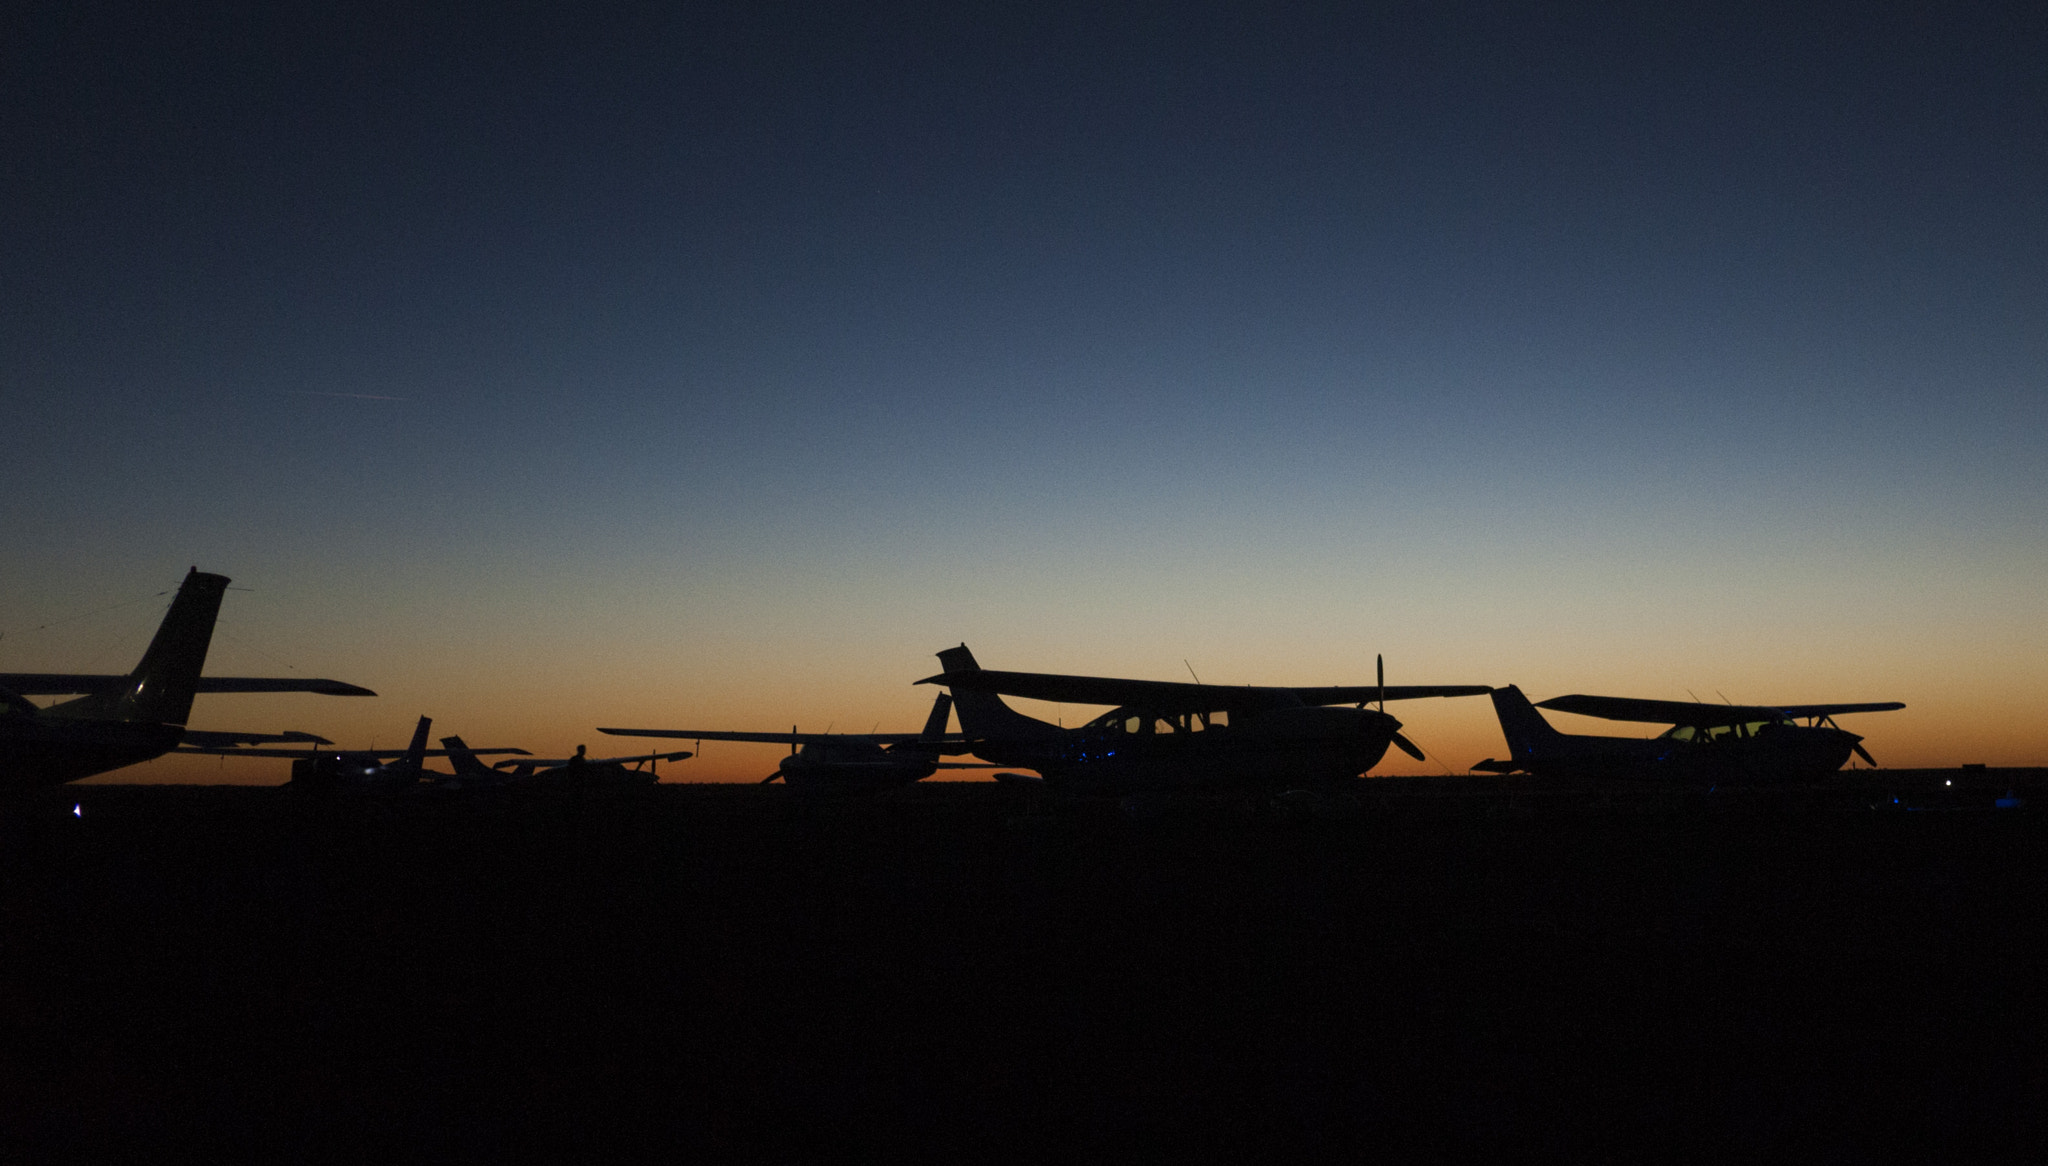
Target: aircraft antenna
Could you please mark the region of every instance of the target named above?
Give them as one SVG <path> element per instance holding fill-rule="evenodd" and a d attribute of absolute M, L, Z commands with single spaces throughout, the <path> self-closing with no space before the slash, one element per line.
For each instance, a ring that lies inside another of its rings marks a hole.
<path fill-rule="evenodd" d="M 33 627 L 31 631 L 39 631 L 69 623 L 106 612 L 135 605 L 173 593 L 172 591 L 160 591 L 143 596 L 72 615 L 60 617 Z"/>
<path fill-rule="evenodd" d="M 1687 689 L 1688 695 L 1691 696 L 1695 703 L 1704 703 L 1688 687 Z"/>
<path fill-rule="evenodd" d="M 1195 682 L 1199 685 L 1202 683 L 1192 666 L 1186 658 L 1184 658 L 1184 664 L 1188 669 Z"/>
<path fill-rule="evenodd" d="M 1720 696 L 1724 703 L 1724 705 L 1728 705 L 1732 706 L 1732 702 L 1720 690 L 1716 690 L 1718 696 Z"/>

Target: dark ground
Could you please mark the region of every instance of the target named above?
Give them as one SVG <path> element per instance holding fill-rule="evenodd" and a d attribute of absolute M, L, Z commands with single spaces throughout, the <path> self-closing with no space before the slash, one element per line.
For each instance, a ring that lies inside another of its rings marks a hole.
<path fill-rule="evenodd" d="M 799 808 L 781 788 L 697 786 L 363 801 L 311 799 L 278 789 L 66 787 L 0 809 L 0 1154 L 354 1160 L 668 1149 L 719 1161 L 901 1156 L 1009 1158 L 1169 1152 L 1188 1158 L 1503 1155 L 1728 1160 L 2037 1159 L 2048 1140 L 2048 907 L 2042 807 L 1990 810 L 2003 786 L 2039 787 L 2042 774 L 2004 772 L 1942 787 L 1943 775 L 1864 774 L 1828 795 L 1538 794 L 1511 779 L 1377 779 L 1353 802 L 1260 810 L 1232 801 L 1051 804 L 996 785 L 922 786 L 860 804 Z"/>

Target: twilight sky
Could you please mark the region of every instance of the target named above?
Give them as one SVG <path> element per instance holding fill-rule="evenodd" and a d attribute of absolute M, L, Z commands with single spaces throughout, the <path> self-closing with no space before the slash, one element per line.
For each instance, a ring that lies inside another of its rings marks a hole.
<path fill-rule="evenodd" d="M 1518 683 L 1536 699 L 1567 692 L 1746 701 L 1906 700 L 1906 712 L 1848 719 L 1883 764 L 2048 763 L 2048 475 L 2048 10 L 1662 5 L 1598 12 L 1531 5 L 1055 6 L 661 5 L 590 12 L 55 4 L 0 17 L 0 670 L 126 670 L 166 600 L 73 617 L 171 588 L 189 564 L 234 576 L 210 673 L 331 675 L 378 689 L 381 699 L 201 697 L 195 727 L 316 730 L 349 745 L 401 743 L 420 712 L 474 742 L 614 752 L 592 725 L 916 729 L 939 648 L 965 640 L 987 666 L 1234 683 L 1369 683 L 1380 651 L 1394 683 Z M 1504 748 L 1484 699 L 1396 707 L 1432 762 L 1388 761 L 1378 772 L 1456 772 Z M 677 775 L 746 780 L 773 769 L 777 748 L 714 744 Z M 282 763 L 170 759 L 120 774 L 278 780 Z"/>

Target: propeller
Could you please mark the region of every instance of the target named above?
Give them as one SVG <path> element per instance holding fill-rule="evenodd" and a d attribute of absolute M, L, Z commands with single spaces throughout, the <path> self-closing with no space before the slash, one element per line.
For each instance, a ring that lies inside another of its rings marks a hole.
<path fill-rule="evenodd" d="M 1376 654 L 1376 682 L 1379 692 L 1379 710 L 1384 716 L 1385 710 L 1384 660 L 1382 654 Z M 1411 746 L 1404 746 L 1419 759 L 1421 755 Z M 1397 733 L 1396 740 L 1400 739 Z"/>
<path fill-rule="evenodd" d="M 759 784 L 768 784 L 786 776 L 783 770 L 779 769 L 772 773 L 762 780 Z"/>
<path fill-rule="evenodd" d="M 1864 748 L 1859 742 L 1852 742 L 1852 750 L 1873 768 L 1877 767 L 1874 759 Z"/>
<path fill-rule="evenodd" d="M 1394 732 L 1391 738 L 1392 743 L 1416 760 L 1421 761 L 1426 760 L 1422 751 L 1399 732 Z"/>

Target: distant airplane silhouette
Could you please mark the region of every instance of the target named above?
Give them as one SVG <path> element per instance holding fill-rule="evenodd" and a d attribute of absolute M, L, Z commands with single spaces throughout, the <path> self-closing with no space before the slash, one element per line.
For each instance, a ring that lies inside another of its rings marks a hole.
<path fill-rule="evenodd" d="M 1906 706 L 1898 702 L 1764 706 L 1742 706 L 1580 695 L 1561 696 L 1533 705 L 1512 684 L 1490 694 L 1511 754 L 1508 760 L 1485 760 L 1473 766 L 1475 770 L 1577 780 L 1664 780 L 1702 784 L 1766 784 L 1816 780 L 1838 771 L 1853 753 L 1874 765 L 1859 736 L 1836 727 L 1831 717 L 1848 713 L 1898 710 Z M 1665 733 L 1649 739 L 1567 734 L 1557 731 L 1537 712 L 1538 707 L 1613 720 L 1672 725 Z"/>
<path fill-rule="evenodd" d="M 939 761 L 940 755 L 967 752 L 966 739 L 945 734 L 953 702 L 949 695 L 939 694 L 922 733 L 806 734 L 793 729 L 787 733 L 740 732 L 716 730 L 599 728 L 600 733 L 627 736 L 776 743 L 788 742 L 793 750 L 761 784 L 783 779 L 793 792 L 806 796 L 832 796 L 865 794 L 917 782 L 943 769 L 990 768 L 984 763 Z"/>
<path fill-rule="evenodd" d="M 196 693 L 310 692 L 331 695 L 371 696 L 371 690 L 327 679 L 273 678 L 205 678 L 200 675 L 229 578 L 192 569 L 186 576 L 138 666 L 128 675 L 41 673 L 0 673 L 0 789 L 66 782 L 162 756 L 185 740 L 221 745 L 235 741 L 321 741 L 306 733 L 260 734 L 185 730 Z M 85 694 L 40 710 L 25 695 Z"/>
<path fill-rule="evenodd" d="M 476 759 L 478 752 L 468 749 L 459 737 L 442 738 L 442 744 L 447 747 L 455 773 L 437 780 L 435 785 L 453 789 L 503 788 L 516 785 L 653 785 L 659 781 L 658 762 L 686 759 L 693 754 L 684 751 L 589 759 L 580 744 L 572 757 L 551 759 L 527 758 L 497 763 L 495 768 L 486 766 Z"/>
<path fill-rule="evenodd" d="M 404 790 L 422 781 L 445 781 L 455 776 L 425 769 L 424 758 L 458 755 L 472 759 L 477 755 L 526 754 L 524 749 L 505 747 L 471 750 L 457 742 L 457 749 L 429 750 L 426 745 L 432 718 L 420 716 L 408 747 L 400 750 L 362 750 L 292 749 L 272 747 L 249 748 L 207 745 L 181 747 L 178 751 L 233 757 L 278 757 L 292 759 L 288 787 L 307 791 L 379 794 Z"/>
<path fill-rule="evenodd" d="M 1365 706 L 1366 702 L 1485 694 L 1485 685 L 1385 686 L 1383 667 L 1376 686 L 1288 687 L 1232 686 L 983 670 L 965 644 L 937 653 L 946 671 L 916 683 L 944 685 L 954 696 L 963 732 L 973 741 L 973 754 L 998 764 L 1037 770 L 1048 787 L 1115 796 L 1149 792 L 1242 788 L 1277 790 L 1333 785 L 1363 775 L 1380 761 L 1391 744 L 1422 760 L 1423 753 L 1400 734 L 1399 720 Z M 1119 706 L 1077 728 L 1067 729 L 1015 712 L 1000 695 L 1067 703 Z"/>

